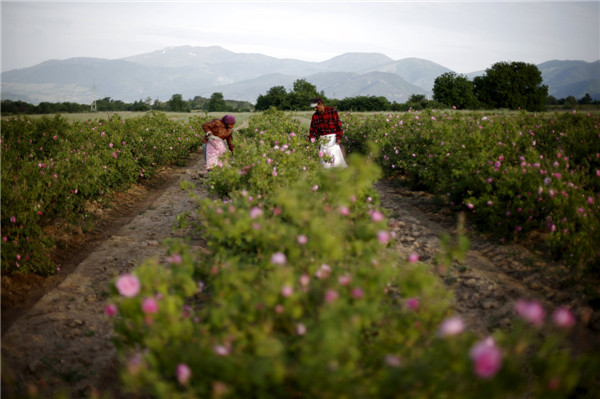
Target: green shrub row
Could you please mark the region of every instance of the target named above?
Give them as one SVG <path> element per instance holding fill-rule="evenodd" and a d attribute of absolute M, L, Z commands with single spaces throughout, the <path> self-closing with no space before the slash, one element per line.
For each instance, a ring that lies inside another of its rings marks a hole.
<path fill-rule="evenodd" d="M 600 115 L 571 112 L 552 114 L 472 112 L 425 112 L 400 114 L 379 114 L 368 116 L 345 115 L 346 141 L 349 150 L 368 154 L 368 142 L 376 142 L 381 151 L 373 155 L 386 174 L 403 174 L 412 186 L 423 188 L 435 194 L 455 210 L 464 210 L 483 230 L 494 234 L 499 241 L 527 240 L 536 235 L 557 256 L 579 270 L 600 271 L 600 253 L 597 246 L 600 241 Z"/>
<path fill-rule="evenodd" d="M 381 175 L 381 169 L 369 158 L 351 154 L 347 169 L 322 169 L 316 145 L 307 143 L 290 115 L 272 111 L 252 118 L 248 130 L 236 136 L 236 154 L 223 158 L 223 165 L 210 171 L 205 183 L 213 195 L 211 199 L 198 199 L 196 234 L 206 245 L 205 250 L 192 250 L 186 242 L 171 241 L 166 258 L 149 260 L 115 279 L 107 314 L 114 319 L 115 339 L 123 365 L 121 377 L 126 391 L 141 397 L 172 398 L 278 398 L 299 397 L 322 398 L 445 398 L 566 397 L 573 393 L 597 395 L 598 359 L 592 356 L 575 356 L 566 348 L 565 339 L 573 325 L 572 312 L 562 308 L 551 316 L 538 302 L 519 301 L 514 309 L 520 314 L 513 331 L 499 331 L 486 338 L 464 331 L 464 320 L 452 315 L 452 296 L 429 268 L 414 258 L 400 259 L 392 247 L 386 218 L 372 185 Z"/>
<path fill-rule="evenodd" d="M 170 121 L 165 114 L 151 113 L 141 117 L 124 121 L 116 115 L 109 120 L 70 122 L 58 115 L 52 118 L 32 119 L 26 117 L 1 119 L 2 139 L 2 196 L 1 200 L 2 246 L 2 272 L 32 272 L 44 275 L 55 273 L 55 267 L 50 258 L 53 239 L 46 228 L 59 220 L 71 221 L 84 219 L 86 212 L 86 204 L 94 200 L 108 202 L 111 193 L 121 191 L 138 181 L 152 176 L 160 166 L 176 163 L 189 156 L 189 152 L 201 145 L 200 118 L 193 119 L 187 124 Z"/>

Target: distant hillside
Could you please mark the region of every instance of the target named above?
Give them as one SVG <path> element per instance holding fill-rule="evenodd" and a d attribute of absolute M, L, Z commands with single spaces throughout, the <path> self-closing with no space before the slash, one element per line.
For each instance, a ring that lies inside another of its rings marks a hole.
<path fill-rule="evenodd" d="M 435 78 L 443 74 L 451 71 L 452 70 L 427 60 L 416 58 L 407 58 L 401 60 L 395 61 L 375 67 L 373 71 L 387 72 L 395 74 L 401 77 L 412 84 L 419 87 L 431 94 L 434 84 Z"/>
<path fill-rule="evenodd" d="M 294 81 L 303 77 L 331 98 L 342 98 L 363 95 L 385 96 L 389 101 L 404 102 L 413 94 L 430 94 L 436 77 L 452 70 L 427 60 L 415 58 L 394 60 L 381 53 L 346 53 L 322 62 L 310 62 L 291 59 L 280 59 L 260 54 L 236 53 L 217 46 L 203 47 L 180 46 L 114 60 L 91 58 L 76 58 L 46 61 L 33 67 L 3 72 L 1 76 L 2 99 L 22 100 L 34 104 L 44 101 L 90 103 L 95 99 L 110 98 L 130 102 L 146 98 L 168 100 L 174 94 L 181 94 L 185 99 L 197 96 L 209 97 L 213 92 L 222 92 L 227 99 L 255 102 L 258 96 L 266 93 L 272 86 L 283 86 L 290 91 Z M 589 92 L 593 98 L 600 99 L 600 61 L 589 63 L 582 61 L 549 61 L 538 66 L 551 94 L 560 99 L 572 95 L 579 99 Z M 466 75 L 471 79 L 484 71 Z"/>
<path fill-rule="evenodd" d="M 588 92 L 594 99 L 600 99 L 600 60 L 595 62 L 590 63 L 582 61 L 563 61 L 553 60 L 537 65 L 542 73 L 544 84 L 549 85 L 549 93 L 558 99 L 567 97 L 571 95 L 578 99 L 582 98 Z"/>

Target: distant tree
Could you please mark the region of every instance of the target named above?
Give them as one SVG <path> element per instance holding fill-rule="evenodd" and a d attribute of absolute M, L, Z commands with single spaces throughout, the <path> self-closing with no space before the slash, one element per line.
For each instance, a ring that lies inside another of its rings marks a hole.
<path fill-rule="evenodd" d="M 290 108 L 294 110 L 306 110 L 310 109 L 310 103 L 313 98 L 317 97 L 321 97 L 325 103 L 326 99 L 323 92 L 319 93 L 317 90 L 316 86 L 312 84 L 304 79 L 299 79 L 294 82 L 292 91 L 289 95 L 289 100 Z"/>
<path fill-rule="evenodd" d="M 3 100 L 1 103 L 2 113 L 11 114 L 28 114 L 33 113 L 37 111 L 37 107 L 33 105 L 20 100 L 15 101 L 9 100 Z"/>
<path fill-rule="evenodd" d="M 546 100 L 546 104 L 549 105 L 557 105 L 559 104 L 559 100 L 555 97 L 552 95 L 548 95 L 547 99 Z"/>
<path fill-rule="evenodd" d="M 525 109 L 531 111 L 540 111 L 545 109 L 545 105 L 548 94 L 548 87 L 542 84 L 542 75 L 538 68 L 533 64 L 529 64 L 522 62 L 498 62 L 486 71 L 486 75 L 474 77 L 474 92 L 480 102 L 491 108 Z"/>
<path fill-rule="evenodd" d="M 579 100 L 579 104 L 584 105 L 592 104 L 593 102 L 593 100 L 590 94 L 588 93 L 586 93 L 584 97 Z"/>
<path fill-rule="evenodd" d="M 162 103 L 159 99 L 155 99 L 152 105 L 152 110 L 159 111 L 164 111 L 167 109 L 167 105 L 163 102 Z"/>
<path fill-rule="evenodd" d="M 185 101 L 183 99 L 181 94 L 174 94 L 168 102 L 167 100 L 168 108 L 169 110 L 175 112 L 189 112 L 190 110 L 189 104 Z"/>
<path fill-rule="evenodd" d="M 577 101 L 575 97 L 571 95 L 566 98 L 563 103 L 566 107 L 574 107 L 576 104 L 577 106 Z"/>
<path fill-rule="evenodd" d="M 290 100 L 287 92 L 284 86 L 275 86 L 270 88 L 268 92 L 264 95 L 259 95 L 255 108 L 258 111 L 262 111 L 267 110 L 271 107 L 274 107 L 280 110 L 290 110 Z"/>
<path fill-rule="evenodd" d="M 149 111 L 151 107 L 147 102 L 143 101 L 140 99 L 139 101 L 135 101 L 132 105 L 131 107 L 131 111 Z"/>
<path fill-rule="evenodd" d="M 211 96 L 207 104 L 207 112 L 224 112 L 229 111 L 229 107 L 227 105 L 221 92 L 214 92 Z"/>
<path fill-rule="evenodd" d="M 342 100 L 337 101 L 337 109 L 341 111 L 356 111 L 360 112 L 369 111 L 376 111 L 391 110 L 391 104 L 388 99 L 380 95 L 379 97 L 373 96 L 357 96 L 355 97 L 345 98 Z"/>
<path fill-rule="evenodd" d="M 448 72 L 437 77 L 434 82 L 433 91 L 433 96 L 435 100 L 450 107 L 455 106 L 459 109 L 476 109 L 478 106 L 478 102 L 473 91 L 473 82 L 469 81 L 464 75 L 458 75 L 453 72 Z"/>

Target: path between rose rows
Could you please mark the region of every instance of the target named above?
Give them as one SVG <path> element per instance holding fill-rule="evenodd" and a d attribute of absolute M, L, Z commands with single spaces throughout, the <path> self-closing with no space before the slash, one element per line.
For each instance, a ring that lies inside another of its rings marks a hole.
<path fill-rule="evenodd" d="M 150 206 L 101 244 L 70 273 L 59 286 L 49 292 L 9 327 L 2 337 L 3 373 L 12 373 L 21 389 L 30 384 L 50 393 L 66 386 L 73 393 L 88 394 L 94 388 L 101 392 L 107 389 L 107 372 L 116 375 L 115 368 L 116 351 L 110 340 L 113 333 L 111 321 L 104 314 L 109 282 L 115 277 L 131 270 L 143 260 L 154 257 L 165 263 L 166 247 L 161 244 L 167 237 L 181 238 L 192 235 L 188 230 L 174 230 L 175 216 L 185 212 L 193 212 L 196 203 L 180 186 L 182 181 L 190 181 L 195 184 L 195 194 L 207 198 L 207 193 L 198 177 L 204 168 L 204 158 L 196 155 L 197 160 L 181 170 L 181 176 Z M 589 323 L 599 319 L 598 314 L 585 305 L 585 298 L 578 294 L 576 287 L 570 291 L 557 291 L 549 278 L 538 272 L 540 260 L 525 249 L 517 246 L 497 246 L 482 239 L 472 238 L 472 248 L 467 255 L 462 272 L 453 274 L 450 279 L 456 300 L 455 309 L 466 321 L 469 328 L 481 335 L 487 334 L 491 328 L 510 326 L 514 300 L 518 298 L 537 298 L 550 307 L 566 304 L 575 309 L 578 317 Z M 421 261 L 431 264 L 440 246 L 439 235 L 455 230 L 453 219 L 450 215 L 440 215 L 427 194 L 413 192 L 381 180 L 375 185 L 381 197 L 382 206 L 390 211 L 389 226 L 397 234 L 393 244 L 402 258 L 413 252 L 419 254 Z M 591 336 L 585 331 L 585 339 L 595 348 L 600 347 L 597 334 Z M 200 241 L 192 241 L 190 245 L 200 247 Z"/>

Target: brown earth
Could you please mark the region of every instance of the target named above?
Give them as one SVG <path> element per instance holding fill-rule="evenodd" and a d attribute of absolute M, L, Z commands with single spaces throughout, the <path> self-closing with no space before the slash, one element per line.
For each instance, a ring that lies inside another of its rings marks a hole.
<path fill-rule="evenodd" d="M 41 397 L 50 397 L 63 389 L 71 397 L 88 397 L 95 392 L 112 397 L 128 397 L 119 391 L 118 376 L 119 363 L 111 339 L 112 331 L 110 322 L 104 313 L 111 281 L 118 275 L 131 270 L 144 259 L 154 257 L 164 262 L 166 249 L 162 244 L 165 239 L 192 236 L 189 230 L 173 230 L 176 215 L 193 211 L 195 203 L 179 185 L 183 180 L 190 181 L 196 185 L 195 193 L 203 198 L 207 196 L 199 177 L 205 165 L 201 154 L 195 154 L 185 167 L 163 169 L 154 184 L 135 187 L 117 198 L 114 207 L 107 209 L 92 206 L 90 211 L 97 215 L 96 228 L 87 234 L 76 228 L 60 237 L 61 248 L 56 255 L 62 269 L 58 275 L 46 278 L 30 275 L 2 276 L 2 394 L 8 398 L 26 396 L 27 392 L 38 392 Z M 562 265 L 545 258 L 544 253 L 522 245 L 498 245 L 472 229 L 467 220 L 466 231 L 472 246 L 463 262 L 454 262 L 443 270 L 434 266 L 436 254 L 440 251 L 440 236 L 444 233 L 456 234 L 457 224 L 455 215 L 437 204 L 434 198 L 426 193 L 408 190 L 393 180 L 376 183 L 383 207 L 389 210 L 389 228 L 397 234 L 393 245 L 402 258 L 414 253 L 440 275 L 454 292 L 456 313 L 465 319 L 469 328 L 482 336 L 497 328 L 510 328 L 514 303 L 517 298 L 538 299 L 550 309 L 565 304 L 575 311 L 580 323 L 573 333 L 573 341 L 586 350 L 600 350 L 600 312 L 589 305 L 589 298 L 583 292 L 593 286 L 598 291 L 599 283 L 571 279 Z M 203 243 L 195 237 L 190 244 L 200 250 Z"/>

